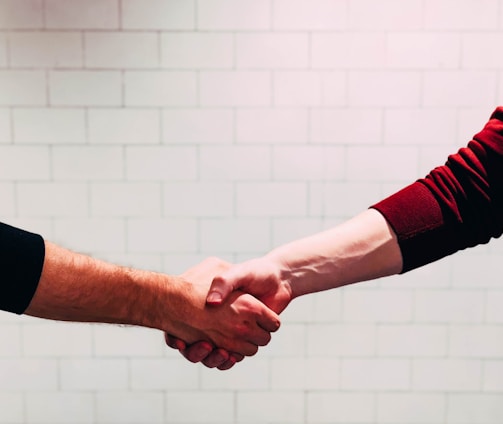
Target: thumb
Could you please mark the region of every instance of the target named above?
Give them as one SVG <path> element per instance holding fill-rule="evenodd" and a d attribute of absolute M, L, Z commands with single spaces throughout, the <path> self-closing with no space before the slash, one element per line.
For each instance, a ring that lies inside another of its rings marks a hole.
<path fill-rule="evenodd" d="M 212 305 L 220 305 L 229 295 L 233 290 L 234 292 L 234 287 L 231 281 L 227 279 L 225 275 L 215 276 L 210 287 L 207 297 L 206 302 Z"/>

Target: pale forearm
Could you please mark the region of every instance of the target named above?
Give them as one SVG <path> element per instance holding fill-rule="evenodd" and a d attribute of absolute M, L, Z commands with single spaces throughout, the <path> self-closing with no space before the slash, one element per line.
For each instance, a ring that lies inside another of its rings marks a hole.
<path fill-rule="evenodd" d="M 275 249 L 267 256 L 280 267 L 283 279 L 290 282 L 293 298 L 309 293 L 331 289 L 353 283 L 377 278 L 398 273 L 402 270 L 402 258 L 395 234 L 381 214 L 375 210 L 369 209 L 352 219 L 331 229 L 290 243 Z"/>

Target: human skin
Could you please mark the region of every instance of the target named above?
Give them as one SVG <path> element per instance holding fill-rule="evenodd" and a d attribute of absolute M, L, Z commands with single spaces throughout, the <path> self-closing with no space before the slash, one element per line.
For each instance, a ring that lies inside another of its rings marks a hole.
<path fill-rule="evenodd" d="M 402 269 L 402 258 L 396 235 L 385 219 L 377 210 L 369 209 L 349 220 L 329 230 L 280 246 L 264 256 L 234 266 L 214 278 L 206 300 L 210 305 L 219 306 L 237 289 L 251 294 L 279 314 L 289 305 L 292 300 L 300 296 L 399 273 Z M 188 359 L 193 362 L 203 362 L 206 366 L 219 367 L 222 353 L 213 351 L 210 346 L 203 343 L 190 344 L 167 335 L 167 344 L 179 350 Z"/>
<path fill-rule="evenodd" d="M 279 328 L 279 317 L 251 295 L 238 291 L 232 294 L 218 307 L 207 304 L 205 300 L 208 289 L 214 276 L 228 269 L 230 264 L 215 258 L 210 258 L 179 276 L 175 276 L 118 266 L 84 255 L 73 252 L 49 242 L 45 242 L 46 251 L 42 274 L 35 294 L 24 314 L 42 318 L 65 321 L 110 323 L 142 326 L 162 330 L 190 343 L 204 339 L 212 348 L 217 346 L 236 355 L 225 357 L 232 362 L 257 353 L 258 347 L 268 344 L 271 332 Z"/>

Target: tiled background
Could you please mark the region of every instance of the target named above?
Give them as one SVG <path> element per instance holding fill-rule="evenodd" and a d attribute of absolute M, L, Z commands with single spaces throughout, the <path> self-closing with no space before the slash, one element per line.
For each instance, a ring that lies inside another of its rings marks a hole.
<path fill-rule="evenodd" d="M 3 221 L 40 233 L 53 242 L 115 262 L 177 274 L 211 254 L 235 261 L 257 256 L 282 243 L 336 224 L 437 166 L 481 128 L 503 96 L 503 0 L 0 0 L 0 214 Z M 502 424 L 503 416 L 503 247 L 496 241 L 405 275 L 306 297 L 295 301 L 284 314 L 284 325 L 268 347 L 230 371 L 220 372 L 189 363 L 165 347 L 159 331 L 100 325 L 64 324 L 0 314 L 0 423 L 67 424 L 91 423 L 170 424 L 224 423 L 275 424 Z"/>

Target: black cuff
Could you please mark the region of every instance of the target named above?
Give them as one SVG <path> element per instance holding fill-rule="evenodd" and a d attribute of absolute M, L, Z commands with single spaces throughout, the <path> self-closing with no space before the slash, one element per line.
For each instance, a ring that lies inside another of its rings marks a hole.
<path fill-rule="evenodd" d="M 22 314 L 29 305 L 37 289 L 42 271 L 45 255 L 45 244 L 43 238 L 39 235 L 35 234 L 1 223 L 0 224 L 0 268 L 3 274 L 0 283 L 0 309 L 18 314 Z"/>

